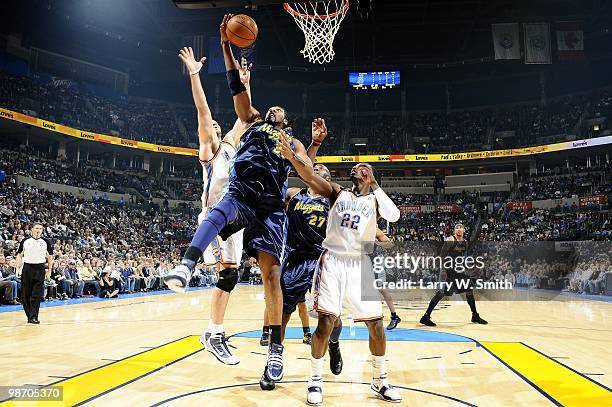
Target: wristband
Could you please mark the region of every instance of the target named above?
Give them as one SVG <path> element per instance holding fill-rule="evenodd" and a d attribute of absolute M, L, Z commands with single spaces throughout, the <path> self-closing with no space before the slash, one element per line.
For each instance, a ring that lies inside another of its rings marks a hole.
<path fill-rule="evenodd" d="M 241 82 L 240 77 L 239 71 L 236 69 L 231 69 L 226 72 L 226 74 L 228 85 L 233 97 L 241 93 L 246 91 L 245 85 Z"/>
<path fill-rule="evenodd" d="M 312 140 L 312 145 L 316 146 L 320 146 L 322 143 L 318 141 L 314 140 Z"/>

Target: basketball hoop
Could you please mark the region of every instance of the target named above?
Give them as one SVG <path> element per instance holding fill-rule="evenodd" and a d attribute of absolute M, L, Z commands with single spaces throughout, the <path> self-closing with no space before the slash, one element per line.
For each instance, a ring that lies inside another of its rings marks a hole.
<path fill-rule="evenodd" d="M 327 1 L 322 1 L 303 3 L 283 3 L 283 7 L 288 13 L 292 15 L 299 28 L 303 31 L 305 38 L 305 43 L 304 48 L 300 51 L 310 62 L 322 64 L 330 62 L 334 57 L 335 53 L 333 46 L 333 42 L 336 35 L 349 7 L 349 0 L 329 0 Z"/>

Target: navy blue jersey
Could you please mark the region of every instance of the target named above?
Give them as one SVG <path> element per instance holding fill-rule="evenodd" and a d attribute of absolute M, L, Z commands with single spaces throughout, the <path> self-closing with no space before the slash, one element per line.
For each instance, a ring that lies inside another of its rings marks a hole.
<path fill-rule="evenodd" d="M 298 254 L 307 257 L 318 257 L 323 250 L 322 243 L 325 237 L 329 207 L 329 200 L 324 197 L 310 195 L 306 189 L 301 189 L 289 202 L 287 208 L 288 225 L 287 248 L 290 254 Z"/>
<path fill-rule="evenodd" d="M 277 129 L 271 122 L 259 121 L 251 125 L 242 137 L 233 162 L 227 189 L 234 194 L 241 197 L 246 203 L 256 205 L 264 200 L 284 202 L 288 181 L 288 177 L 291 166 L 289 161 L 281 157 L 279 139 L 282 130 Z"/>

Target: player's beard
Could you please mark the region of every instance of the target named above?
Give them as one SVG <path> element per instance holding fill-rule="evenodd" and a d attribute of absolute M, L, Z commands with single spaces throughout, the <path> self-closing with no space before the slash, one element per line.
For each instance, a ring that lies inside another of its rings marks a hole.
<path fill-rule="evenodd" d="M 283 121 L 278 119 L 276 114 L 274 113 L 269 113 L 266 117 L 266 121 L 269 121 L 277 125 L 283 123 L 281 122 Z"/>

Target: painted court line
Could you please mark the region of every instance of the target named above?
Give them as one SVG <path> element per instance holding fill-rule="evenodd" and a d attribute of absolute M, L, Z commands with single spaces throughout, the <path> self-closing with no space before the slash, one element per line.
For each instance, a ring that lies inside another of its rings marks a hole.
<path fill-rule="evenodd" d="M 188 336 L 163 345 L 93 369 L 63 380 L 58 381 L 46 386 L 63 386 L 63 400 L 51 402 L 21 402 L 9 401 L 0 405 L 5 406 L 24 406 L 28 405 L 45 406 L 76 406 L 92 400 L 188 357 L 203 350 L 199 340 L 198 336 Z"/>
<path fill-rule="evenodd" d="M 576 406 L 599 406 L 612 405 L 612 392 L 605 386 L 536 350 L 522 343 L 514 342 L 480 342 L 480 344 L 494 356 L 525 380 L 541 393 L 555 404 L 567 407 Z"/>

